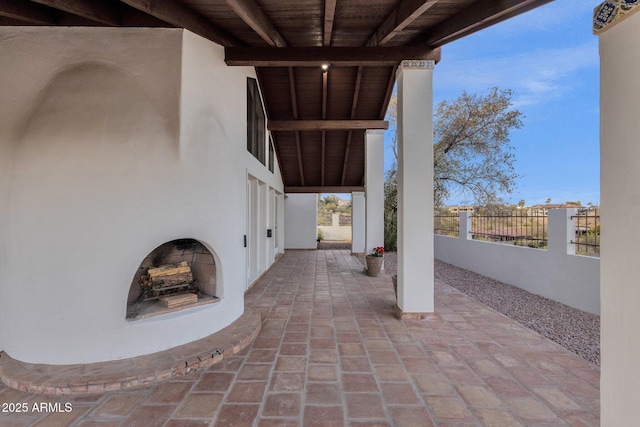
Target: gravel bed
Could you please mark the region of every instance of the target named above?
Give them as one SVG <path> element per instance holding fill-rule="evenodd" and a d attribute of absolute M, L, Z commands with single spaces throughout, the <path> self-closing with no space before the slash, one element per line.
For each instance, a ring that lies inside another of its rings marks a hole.
<path fill-rule="evenodd" d="M 528 292 L 516 287 L 440 261 L 435 260 L 435 278 L 453 287 L 561 345 L 570 351 L 599 366 L 600 362 L 600 316 L 584 312 L 554 301 Z M 385 257 L 385 273 L 395 275 L 397 266 L 397 258 L 395 252 L 386 252 Z"/>

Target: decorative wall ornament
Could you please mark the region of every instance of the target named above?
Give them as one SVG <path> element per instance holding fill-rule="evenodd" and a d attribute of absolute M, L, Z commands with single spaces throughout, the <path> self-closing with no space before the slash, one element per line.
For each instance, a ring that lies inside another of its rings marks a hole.
<path fill-rule="evenodd" d="M 594 9 L 593 20 L 593 30 L 594 34 L 599 34 L 608 29 L 620 21 L 633 12 L 640 10 L 640 0 L 607 0 Z"/>
<path fill-rule="evenodd" d="M 408 69 L 435 69 L 435 60 L 403 60 L 401 63 L 401 68 Z"/>

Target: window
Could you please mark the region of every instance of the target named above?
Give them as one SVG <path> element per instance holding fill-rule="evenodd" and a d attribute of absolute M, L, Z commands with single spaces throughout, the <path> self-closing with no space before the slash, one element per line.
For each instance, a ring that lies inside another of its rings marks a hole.
<path fill-rule="evenodd" d="M 252 78 L 247 78 L 247 150 L 264 165 L 265 163 L 265 116 L 261 99 L 256 80 Z"/>
<path fill-rule="evenodd" d="M 269 142 L 269 151 L 268 168 L 271 173 L 275 172 L 274 171 L 275 156 L 275 152 L 273 142 L 273 141 L 270 137 Z"/>

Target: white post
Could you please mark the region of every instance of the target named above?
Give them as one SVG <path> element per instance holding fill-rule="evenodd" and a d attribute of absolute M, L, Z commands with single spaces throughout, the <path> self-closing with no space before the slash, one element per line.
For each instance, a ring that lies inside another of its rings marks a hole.
<path fill-rule="evenodd" d="M 568 209 L 551 209 L 548 213 L 548 252 L 560 255 L 575 254 L 575 245 L 570 242 L 575 239 L 575 222 L 572 216 L 576 215 L 577 209 L 570 208 Z"/>
<path fill-rule="evenodd" d="M 601 402 L 601 422 L 603 426 L 624 426 L 637 424 L 640 398 L 640 330 L 640 288 L 637 283 L 640 276 L 640 229 L 630 217 L 640 205 L 640 179 L 638 134 L 640 130 L 640 79 L 629 77 L 637 74 L 640 63 L 640 5 L 628 5 L 631 10 L 619 10 L 627 3 L 606 1 L 594 13 L 594 30 L 599 31 L 600 75 L 600 91 L 601 227 L 601 346 L 602 350 L 600 392 Z M 609 22 L 609 17 L 617 17 L 613 22 Z"/>
<path fill-rule="evenodd" d="M 366 253 L 370 253 L 375 247 L 384 245 L 384 160 L 383 162 L 384 151 L 383 130 L 367 130 L 365 138 L 365 151 L 366 155 L 365 180 L 365 215 L 366 219 L 365 224 L 365 249 Z"/>
<path fill-rule="evenodd" d="M 365 254 L 365 223 L 366 219 L 365 210 L 365 192 L 352 192 L 352 253 L 358 254 L 361 253 Z"/>
<path fill-rule="evenodd" d="M 473 236 L 472 235 L 472 226 L 471 219 L 472 213 L 468 211 L 464 211 L 459 213 L 459 238 L 467 240 L 471 240 Z"/>
<path fill-rule="evenodd" d="M 398 300 L 395 314 L 402 319 L 419 319 L 434 311 L 434 286 L 433 175 L 433 128 L 432 123 L 433 111 L 432 76 L 435 62 L 424 60 L 407 60 L 402 62 L 398 70 L 397 86 L 398 98 L 398 283 Z"/>

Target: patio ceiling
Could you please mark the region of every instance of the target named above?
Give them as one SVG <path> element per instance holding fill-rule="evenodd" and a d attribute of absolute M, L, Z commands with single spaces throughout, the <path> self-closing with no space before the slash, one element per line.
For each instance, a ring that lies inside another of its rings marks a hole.
<path fill-rule="evenodd" d="M 260 83 L 270 129 L 287 192 L 349 192 L 364 189 L 364 138 L 366 129 L 381 129 L 387 127 L 384 118 L 395 80 L 396 69 L 402 59 L 440 59 L 440 46 L 551 1 L 545 0 L 204 0 L 0 0 L 0 25 L 174 27 L 185 28 L 225 47 L 227 65 L 254 66 Z M 322 63 L 330 66 L 326 73 L 321 68 Z"/>

